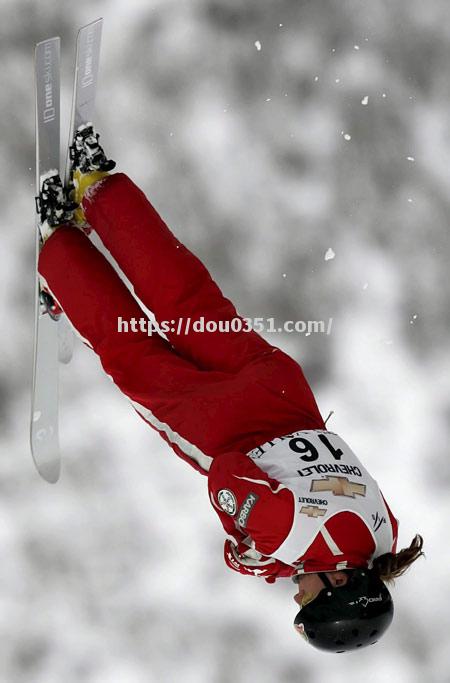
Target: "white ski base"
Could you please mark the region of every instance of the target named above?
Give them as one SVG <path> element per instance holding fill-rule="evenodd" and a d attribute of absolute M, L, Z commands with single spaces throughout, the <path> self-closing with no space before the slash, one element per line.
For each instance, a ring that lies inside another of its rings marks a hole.
<path fill-rule="evenodd" d="M 35 370 L 30 429 L 30 439 L 32 456 L 39 474 L 50 483 L 56 483 L 60 475 L 61 462 L 59 445 L 58 422 L 58 370 L 59 322 L 52 320 L 48 314 L 40 314 L 36 332 L 37 337 L 36 346 Z"/>

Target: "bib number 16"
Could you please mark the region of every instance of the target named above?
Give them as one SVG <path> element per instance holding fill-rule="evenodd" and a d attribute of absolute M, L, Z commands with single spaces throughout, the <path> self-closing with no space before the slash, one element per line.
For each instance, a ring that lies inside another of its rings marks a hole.
<path fill-rule="evenodd" d="M 319 452 L 311 441 L 302 437 L 289 439 L 289 448 L 296 453 L 300 454 L 300 459 L 306 462 L 311 462 L 316 461 L 319 457 Z M 342 449 L 334 447 L 330 442 L 327 436 L 323 434 L 317 434 L 318 438 L 335 460 L 339 461 L 343 454 Z"/>

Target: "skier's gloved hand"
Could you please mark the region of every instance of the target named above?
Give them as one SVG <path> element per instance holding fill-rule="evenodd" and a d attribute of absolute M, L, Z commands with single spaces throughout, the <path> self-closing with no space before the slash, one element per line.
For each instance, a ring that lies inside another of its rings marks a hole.
<path fill-rule="evenodd" d="M 264 577 L 268 583 L 273 583 L 278 578 L 291 576 L 294 571 L 293 567 L 284 564 L 278 560 L 272 557 L 266 557 L 254 549 L 249 548 L 247 544 L 243 542 L 236 544 L 230 540 L 226 540 L 224 546 L 224 559 L 228 567 L 243 574 Z"/>
<path fill-rule="evenodd" d="M 209 497 L 216 513 L 219 517 L 227 534 L 239 542 L 242 534 L 252 538 L 257 549 L 268 557 L 283 543 L 292 527 L 295 511 L 295 499 L 293 493 L 285 485 L 270 477 L 254 463 L 252 459 L 240 452 L 228 452 L 215 457 L 210 467 L 208 478 Z M 236 531 L 239 535 L 236 539 Z"/>

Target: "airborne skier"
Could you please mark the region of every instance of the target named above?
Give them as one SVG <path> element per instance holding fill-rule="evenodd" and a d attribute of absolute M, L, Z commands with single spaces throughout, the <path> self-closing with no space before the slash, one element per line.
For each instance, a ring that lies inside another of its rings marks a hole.
<path fill-rule="evenodd" d="M 268 583 L 289 576 L 299 585 L 295 600 L 301 608 L 294 622 L 298 632 L 316 648 L 340 653 L 377 642 L 392 621 L 394 607 L 386 583 L 403 573 L 422 553 L 422 538 L 417 534 L 409 547 L 397 552 L 398 523 L 377 484 L 347 444 L 338 435 L 327 430 L 302 369 L 293 359 L 253 331 L 220 331 L 219 322 L 240 319 L 234 306 L 221 292 L 202 263 L 172 233 L 139 188 L 123 173 L 114 174 L 93 130 L 85 128 L 77 134 L 73 162 L 74 191 L 69 199 L 80 205 L 72 220 L 48 231 L 39 259 L 39 270 L 46 287 L 86 343 L 97 353 L 104 369 L 130 401 L 138 414 L 164 438 L 178 456 L 208 478 L 209 497 L 228 537 L 224 547 L 225 562 L 232 570 L 265 578 Z M 137 296 L 160 322 L 170 321 L 167 340 L 160 335 L 118 327 L 118 322 L 143 319 L 144 313 L 114 269 L 90 241 L 87 233 L 94 229 L 133 286 Z M 197 333 L 186 322 L 201 319 L 216 323 L 216 331 Z"/>

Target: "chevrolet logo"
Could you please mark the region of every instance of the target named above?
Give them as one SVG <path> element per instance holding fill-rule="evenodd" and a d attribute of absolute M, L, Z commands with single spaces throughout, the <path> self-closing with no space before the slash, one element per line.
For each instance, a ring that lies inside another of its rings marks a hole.
<path fill-rule="evenodd" d="M 355 498 L 356 495 L 365 496 L 366 494 L 366 487 L 365 485 L 349 481 L 346 477 L 328 476 L 320 480 L 313 480 L 310 488 L 311 492 L 317 492 L 330 491 L 337 496 L 343 496 Z"/>
<path fill-rule="evenodd" d="M 308 506 L 302 506 L 300 510 L 300 513 L 305 514 L 309 517 L 313 517 L 316 518 L 320 516 L 324 516 L 326 512 L 326 509 L 323 509 L 316 506 L 310 505 Z"/>

